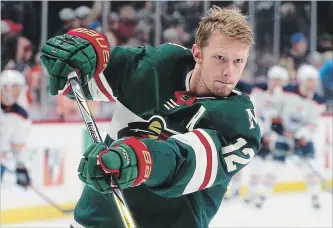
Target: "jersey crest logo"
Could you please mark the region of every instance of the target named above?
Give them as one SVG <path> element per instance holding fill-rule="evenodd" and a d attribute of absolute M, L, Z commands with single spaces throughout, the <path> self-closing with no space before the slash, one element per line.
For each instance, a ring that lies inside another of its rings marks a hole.
<path fill-rule="evenodd" d="M 132 136 L 140 138 L 148 138 L 156 140 L 166 140 L 172 136 L 176 134 L 180 134 L 180 133 L 170 129 L 168 129 L 165 120 L 160 116 L 156 115 L 151 117 L 148 121 L 140 122 L 133 122 L 129 123 L 127 127 L 123 129 L 118 132 L 118 137 L 128 136 Z"/>

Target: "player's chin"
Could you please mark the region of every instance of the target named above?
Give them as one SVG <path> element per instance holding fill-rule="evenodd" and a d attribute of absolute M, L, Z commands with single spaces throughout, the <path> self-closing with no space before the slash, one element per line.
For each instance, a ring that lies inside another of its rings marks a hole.
<path fill-rule="evenodd" d="M 6 106 L 10 106 L 14 105 L 15 101 L 13 100 L 1 99 L 1 103 Z"/>
<path fill-rule="evenodd" d="M 218 96 L 227 96 L 231 93 L 234 86 L 231 84 L 220 83 L 216 83 L 215 88 L 215 95 Z"/>

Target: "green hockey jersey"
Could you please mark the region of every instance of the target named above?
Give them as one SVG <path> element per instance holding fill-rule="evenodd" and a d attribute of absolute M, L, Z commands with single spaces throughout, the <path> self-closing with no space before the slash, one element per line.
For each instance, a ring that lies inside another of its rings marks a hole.
<path fill-rule="evenodd" d="M 130 136 L 134 136 L 140 139 L 149 149 L 152 157 L 153 165 L 151 177 L 153 181 L 148 181 L 140 186 L 125 189 L 124 193 L 131 211 L 138 226 L 142 228 L 207 228 L 219 208 L 228 185 L 232 176 L 248 164 L 258 150 L 260 138 L 260 132 L 252 103 L 247 95 L 235 90 L 227 97 L 198 97 L 189 91 L 189 81 L 195 64 L 191 51 L 181 46 L 168 43 L 155 48 L 147 46 L 139 48 L 113 47 L 109 63 L 104 72 L 90 81 L 88 88 L 85 92 L 90 99 L 106 101 L 116 101 L 116 107 L 110 127 L 109 135 L 114 139 Z M 85 227 L 116 228 L 122 227 L 122 222 L 119 216 L 115 203 L 110 195 L 104 195 L 86 186 L 76 206 L 74 215 L 76 221 Z"/>

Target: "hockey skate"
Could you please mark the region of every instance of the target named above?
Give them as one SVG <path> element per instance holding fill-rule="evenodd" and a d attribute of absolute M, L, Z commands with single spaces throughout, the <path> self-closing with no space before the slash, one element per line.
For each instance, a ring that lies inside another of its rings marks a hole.
<path fill-rule="evenodd" d="M 257 197 L 256 198 L 254 204 L 255 207 L 259 209 L 261 209 L 265 201 L 266 201 L 266 197 L 262 195 L 261 195 Z"/>
<path fill-rule="evenodd" d="M 245 196 L 244 201 L 244 203 L 248 204 L 252 203 L 255 197 L 254 194 L 249 193 Z"/>
<path fill-rule="evenodd" d="M 313 208 L 315 209 L 319 209 L 321 205 L 320 206 L 320 202 L 318 196 L 319 195 L 312 195 L 311 199 Z"/>

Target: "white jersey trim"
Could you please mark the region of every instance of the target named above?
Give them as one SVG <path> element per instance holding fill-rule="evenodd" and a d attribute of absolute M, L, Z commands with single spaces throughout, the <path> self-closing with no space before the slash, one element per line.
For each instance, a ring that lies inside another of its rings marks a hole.
<path fill-rule="evenodd" d="M 89 90 L 93 98 L 93 100 L 100 101 L 115 101 L 116 99 L 113 94 L 113 92 L 106 79 L 103 73 L 100 73 L 99 75 L 91 79 L 88 83 Z"/>
<path fill-rule="evenodd" d="M 185 81 L 185 85 L 186 91 L 190 91 L 190 81 L 193 71 L 192 69 L 186 76 Z"/>

